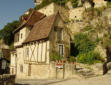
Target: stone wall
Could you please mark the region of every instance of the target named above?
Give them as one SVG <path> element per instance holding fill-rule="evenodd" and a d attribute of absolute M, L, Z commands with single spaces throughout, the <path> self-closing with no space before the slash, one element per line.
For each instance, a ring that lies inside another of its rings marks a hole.
<path fill-rule="evenodd" d="M 0 85 L 14 85 L 15 81 L 15 75 L 0 75 Z"/>
<path fill-rule="evenodd" d="M 30 65 L 30 71 L 28 68 L 26 73 L 22 73 L 22 75 L 17 75 L 17 77 L 15 78 L 20 79 L 65 79 L 73 77 L 74 71 L 75 73 L 74 66 L 73 64 L 68 64 L 68 63 L 63 65 L 63 68 L 58 68 L 56 67 L 56 63 L 54 62 L 50 62 L 52 63 L 45 65 L 46 64 L 41 65 L 43 64 L 34 64 Z M 27 74 L 30 72 L 30 75 Z"/>
<path fill-rule="evenodd" d="M 63 79 L 65 79 L 73 77 L 73 76 L 75 72 L 75 68 L 74 70 L 75 66 L 74 64 L 69 64 L 67 63 L 63 65 L 63 68 L 60 68 L 56 67 L 56 63 L 52 62 L 50 65 L 50 74 L 49 78 Z"/>
<path fill-rule="evenodd" d="M 52 3 L 38 10 L 40 12 L 46 15 L 47 16 L 49 16 L 59 11 L 62 18 L 65 20 L 69 17 L 69 13 L 68 9 L 65 9 L 65 8 L 58 5 L 54 3 Z"/>

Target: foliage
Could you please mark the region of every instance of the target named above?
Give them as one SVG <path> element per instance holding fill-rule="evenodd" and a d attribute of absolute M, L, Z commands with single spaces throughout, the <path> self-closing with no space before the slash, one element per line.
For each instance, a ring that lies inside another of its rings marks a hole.
<path fill-rule="evenodd" d="M 89 39 L 87 34 L 80 33 L 76 35 L 75 34 L 74 41 L 75 45 L 79 51 L 79 53 L 86 53 L 90 51 L 94 50 L 95 46 L 95 43 Z"/>
<path fill-rule="evenodd" d="M 85 53 L 79 54 L 77 58 L 77 61 L 81 63 L 88 64 L 92 64 L 96 63 L 101 62 L 104 60 L 100 55 L 101 54 L 91 51 L 87 53 Z"/>
<path fill-rule="evenodd" d="M 92 29 L 92 26 L 87 26 L 84 28 L 86 32 L 87 31 L 88 31 Z"/>
<path fill-rule="evenodd" d="M 13 43 L 9 46 L 10 50 L 15 50 L 14 45 Z"/>
<path fill-rule="evenodd" d="M 102 40 L 102 38 L 98 38 L 97 36 L 96 41 L 96 43 L 100 43 L 98 42 Z"/>
<path fill-rule="evenodd" d="M 51 61 L 61 60 L 63 58 L 57 54 L 59 53 L 53 52 L 52 53 L 50 59 L 51 57 Z"/>
<path fill-rule="evenodd" d="M 95 15 L 97 16 L 101 16 L 102 14 L 103 9 L 99 8 L 94 8 Z"/>
<path fill-rule="evenodd" d="M 56 4 L 64 6 L 67 1 L 68 0 L 43 0 L 43 2 L 39 5 L 38 5 L 34 8 L 37 10 L 44 7 L 45 6 L 53 2 L 57 3 Z"/>
<path fill-rule="evenodd" d="M 102 46 L 105 48 L 108 46 L 111 46 L 111 39 L 105 38 L 104 37 Z"/>
<path fill-rule="evenodd" d="M 77 59 L 73 56 L 70 56 L 70 62 L 75 62 L 76 60 Z"/>
<path fill-rule="evenodd" d="M 99 42 L 100 39 L 98 38 L 96 42 L 95 42 L 91 40 L 90 39 L 88 34 L 83 33 L 79 33 L 74 36 L 74 41 L 75 45 L 77 48 L 79 52 L 79 54 L 77 56 L 77 61 L 80 63 L 88 64 L 92 64 L 100 62 L 103 62 L 104 60 L 104 58 L 100 56 L 101 55 L 97 52 L 94 52 L 95 46 L 96 48 L 96 43 Z M 88 27 L 86 28 L 90 29 L 92 28 Z"/>
<path fill-rule="evenodd" d="M 20 21 L 14 21 L 10 23 L 9 23 L 6 25 L 4 27 L 1 31 L 0 29 L 0 38 L 3 39 L 5 44 L 10 45 L 13 43 L 14 39 L 14 34 L 12 32 L 20 25 Z"/>
<path fill-rule="evenodd" d="M 107 4 L 108 7 L 111 7 L 111 1 L 108 1 Z"/>
<path fill-rule="evenodd" d="M 3 56 L 2 52 L 0 52 L 0 58 L 4 57 Z"/>
<path fill-rule="evenodd" d="M 78 5 L 78 0 L 71 0 L 71 2 L 74 8 L 76 8 Z"/>

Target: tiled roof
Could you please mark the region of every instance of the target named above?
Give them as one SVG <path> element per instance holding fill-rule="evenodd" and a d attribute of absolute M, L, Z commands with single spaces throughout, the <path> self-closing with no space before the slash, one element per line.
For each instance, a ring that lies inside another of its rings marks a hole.
<path fill-rule="evenodd" d="M 58 13 L 54 14 L 50 16 L 46 17 L 35 24 L 29 35 L 25 41 L 23 42 L 26 43 L 31 42 L 39 40 L 48 38 L 50 32 L 56 19 L 56 17 Z"/>
<path fill-rule="evenodd" d="M 19 30 L 24 26 L 32 26 L 37 22 L 45 17 L 45 15 L 37 11 L 32 11 L 32 12 L 26 20 L 26 22 L 24 22 L 16 29 L 13 31 L 15 32 Z"/>

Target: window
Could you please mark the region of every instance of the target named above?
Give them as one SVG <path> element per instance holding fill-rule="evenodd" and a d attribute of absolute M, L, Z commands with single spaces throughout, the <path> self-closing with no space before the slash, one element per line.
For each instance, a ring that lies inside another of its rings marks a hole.
<path fill-rule="evenodd" d="M 6 60 L 2 60 L 2 69 L 6 69 L 7 64 Z"/>
<path fill-rule="evenodd" d="M 17 43 L 19 40 L 19 34 L 17 34 Z"/>
<path fill-rule="evenodd" d="M 63 44 L 59 44 L 59 55 L 63 57 L 64 55 L 64 45 Z"/>
<path fill-rule="evenodd" d="M 62 29 L 58 29 L 57 32 L 57 37 L 58 41 L 61 41 L 62 39 Z"/>
<path fill-rule="evenodd" d="M 29 57 L 29 48 L 26 48 L 26 56 Z"/>
<path fill-rule="evenodd" d="M 23 36 L 23 35 L 21 32 L 21 40 Z"/>
<path fill-rule="evenodd" d="M 23 72 L 23 65 L 20 65 L 20 72 Z"/>
<path fill-rule="evenodd" d="M 19 40 L 19 33 L 16 33 L 14 39 L 15 42 L 18 42 Z"/>

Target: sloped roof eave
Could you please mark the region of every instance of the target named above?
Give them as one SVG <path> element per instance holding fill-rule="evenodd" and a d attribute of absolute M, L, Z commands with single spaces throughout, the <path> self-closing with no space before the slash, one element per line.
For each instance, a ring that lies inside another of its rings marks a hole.
<path fill-rule="evenodd" d="M 14 33 L 20 30 L 21 29 L 26 25 L 31 22 L 30 21 L 35 12 L 35 16 L 37 16 L 39 19 L 37 21 L 35 20 L 36 22 L 35 23 L 44 18 L 46 15 L 44 15 L 44 14 L 37 11 L 32 11 L 32 13 L 29 15 L 29 17 L 26 22 L 23 23 L 18 28 L 14 30 L 13 33 Z M 37 18 L 34 18 L 34 19 L 37 19 Z M 36 14 L 36 13 L 38 13 Z M 38 14 L 38 16 L 37 15 Z M 34 22 L 33 23 L 34 23 Z M 31 23 L 32 24 L 32 23 Z M 34 25 L 34 24 L 33 25 Z"/>
<path fill-rule="evenodd" d="M 48 38 L 51 30 L 53 27 L 55 21 L 58 14 L 57 12 L 56 14 L 54 14 L 43 19 L 35 24 L 35 25 L 32 29 L 30 33 L 26 39 L 23 43 L 27 43 L 35 41 L 37 41 Z M 49 24 L 49 22 L 50 22 L 50 23 Z"/>

